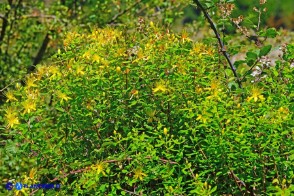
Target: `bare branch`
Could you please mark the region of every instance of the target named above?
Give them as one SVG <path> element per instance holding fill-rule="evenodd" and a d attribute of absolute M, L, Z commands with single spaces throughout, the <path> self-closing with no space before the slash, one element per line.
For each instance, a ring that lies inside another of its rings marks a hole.
<path fill-rule="evenodd" d="M 241 186 L 242 188 L 242 186 L 246 188 L 247 192 L 252 196 L 253 196 L 257 195 L 251 190 L 250 191 L 250 187 L 246 185 L 244 181 L 240 180 L 240 178 L 239 178 L 234 174 L 233 170 L 230 169 L 229 172 L 233 178 L 238 187 L 241 193 L 242 190 Z"/>
<path fill-rule="evenodd" d="M 4 38 L 5 34 L 5 31 L 8 25 L 8 20 L 5 16 L 0 14 L 0 18 L 3 20 L 0 36 L 0 42 L 2 42 Z"/>
<path fill-rule="evenodd" d="M 244 81 L 245 78 L 252 70 L 257 64 L 259 62 L 259 58 L 257 59 L 256 60 L 253 65 L 252 65 L 248 71 L 246 71 L 246 72 L 240 80 L 241 82 Z"/>
<path fill-rule="evenodd" d="M 64 178 L 71 174 L 75 174 L 80 173 L 91 170 L 91 167 L 86 167 L 86 168 L 75 170 L 73 170 L 68 173 L 66 173 L 62 175 L 51 180 L 49 179 L 50 182 L 52 182 L 62 179 L 60 178 Z M 111 163 L 125 161 L 130 161 L 134 159 L 132 158 L 128 157 L 122 160 L 113 160 L 115 159 L 103 161 L 105 163 Z M 172 161 L 161 158 L 158 159 L 164 163 L 177 164 L 179 163 Z M 151 159 L 153 157 L 149 156 L 144 157 L 147 159 Z"/>
<path fill-rule="evenodd" d="M 221 51 L 223 55 L 226 59 L 237 81 L 239 88 L 242 88 L 242 85 L 240 80 L 236 72 L 236 69 L 233 64 L 230 58 L 229 59 L 229 55 L 226 50 L 224 46 L 224 44 L 221 39 L 220 35 L 217 29 L 210 16 L 206 10 L 199 1 L 200 0 L 194 0 L 195 4 L 196 2 L 197 7 L 199 7 L 203 13 L 205 17 L 208 21 L 210 25 L 212 30 L 213 30 L 216 37 L 218 41 L 220 48 L 221 46 Z"/>

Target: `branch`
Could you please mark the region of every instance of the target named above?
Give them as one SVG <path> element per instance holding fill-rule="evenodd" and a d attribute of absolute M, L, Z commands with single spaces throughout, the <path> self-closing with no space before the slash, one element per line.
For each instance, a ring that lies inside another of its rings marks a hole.
<path fill-rule="evenodd" d="M 23 19 L 32 18 L 43 18 L 41 19 L 45 18 L 52 19 L 60 21 L 62 21 L 54 15 L 46 15 L 42 14 L 38 15 L 31 14 L 29 15 L 23 15 L 22 17 Z"/>
<path fill-rule="evenodd" d="M 257 59 L 256 60 L 253 65 L 252 65 L 248 71 L 246 71 L 246 72 L 240 80 L 242 82 L 243 82 L 245 78 L 252 70 L 257 64 L 259 62 L 259 58 Z"/>
<path fill-rule="evenodd" d="M 8 21 L 6 17 L 0 14 L 0 18 L 3 20 L 1 32 L 0 37 L 0 42 L 2 42 L 4 38 L 5 32 L 6 29 L 8 25 Z"/>
<path fill-rule="evenodd" d="M 87 168 L 77 170 L 73 170 L 68 173 L 64 174 L 58 178 L 54 178 L 53 180 L 48 180 L 51 182 L 53 182 L 59 180 L 60 178 L 64 178 L 71 174 L 75 174 L 90 170 L 90 167 L 85 167 Z"/>
<path fill-rule="evenodd" d="M 226 59 L 234 75 L 237 80 L 237 81 L 239 88 L 242 88 L 242 85 L 240 80 L 236 72 L 236 69 L 233 64 L 229 57 L 229 55 L 226 51 L 224 45 L 224 44 L 221 39 L 220 35 L 217 29 L 210 16 L 206 10 L 199 1 L 200 0 L 192 0 L 196 3 L 197 7 L 199 7 L 203 13 L 205 17 L 208 21 L 210 25 L 212 30 L 213 30 L 216 37 L 218 41 L 220 48 L 221 46 L 221 51 L 223 55 Z"/>
<path fill-rule="evenodd" d="M 10 86 L 14 84 L 16 82 L 21 80 L 22 79 L 17 79 L 15 80 L 14 80 L 9 84 L 2 89 L 0 89 L 0 92 L 4 91 L 6 89 Z"/>
<path fill-rule="evenodd" d="M 104 162 L 109 163 L 123 161 L 127 160 L 128 161 L 133 160 L 134 159 L 129 157 L 123 160 L 108 160 Z M 158 159 L 164 163 L 177 164 L 179 163 L 172 161 L 161 158 Z M 151 159 L 153 157 L 149 156 L 144 157 L 147 159 Z"/>
<path fill-rule="evenodd" d="M 139 196 L 141 194 L 134 193 L 136 192 L 129 191 L 125 189 L 121 189 L 124 191 L 130 194 L 131 195 L 135 195 Z"/>
<path fill-rule="evenodd" d="M 51 180 L 48 181 L 52 182 L 62 179 L 60 178 L 64 178 L 71 174 L 75 174 L 80 173 L 82 172 L 91 170 L 91 167 L 87 167 L 83 169 L 73 170 L 68 173 L 62 175 Z M 129 161 L 134 159 L 129 157 L 128 158 L 121 160 L 110 160 L 102 161 L 105 163 L 111 163 L 123 161 Z M 158 159 L 164 163 L 177 164 L 177 162 L 172 161 L 161 158 Z M 149 156 L 144 157 L 147 159 L 151 159 L 153 157 Z"/>
<path fill-rule="evenodd" d="M 126 13 L 131 9 L 136 6 L 140 3 L 141 3 L 142 0 L 137 0 L 137 1 L 124 10 L 123 10 L 117 14 L 108 22 L 106 23 L 109 24 L 110 24 L 116 21 L 118 18 Z"/>
<path fill-rule="evenodd" d="M 244 186 L 246 189 L 249 194 L 250 192 L 250 195 L 255 196 L 256 194 L 252 191 L 250 189 L 244 182 L 245 181 L 240 180 L 234 173 L 230 168 L 229 174 L 230 173 L 238 187 L 240 191 L 241 192 L 242 192 L 242 188 L 240 187 Z"/>

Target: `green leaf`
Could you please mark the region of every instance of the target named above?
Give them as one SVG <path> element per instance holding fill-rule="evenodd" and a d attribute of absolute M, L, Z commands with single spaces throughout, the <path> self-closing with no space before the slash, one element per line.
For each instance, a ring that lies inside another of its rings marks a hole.
<path fill-rule="evenodd" d="M 234 64 L 235 67 L 238 68 L 238 66 L 242 65 L 242 64 L 247 62 L 243 60 L 237 60 L 239 61 L 235 61 Z"/>
<path fill-rule="evenodd" d="M 275 28 L 270 28 L 266 30 L 265 35 L 267 37 L 271 38 L 275 38 L 278 34 L 278 33 Z"/>
<path fill-rule="evenodd" d="M 246 60 L 256 60 L 258 57 L 257 53 L 249 51 L 249 52 L 246 53 Z"/>
<path fill-rule="evenodd" d="M 56 107 L 56 111 L 57 110 L 61 112 L 65 112 L 65 110 L 64 109 L 60 107 Z"/>
<path fill-rule="evenodd" d="M 101 184 L 99 190 L 103 192 L 105 191 L 107 187 L 106 188 L 106 184 L 102 184 L 102 186 Z"/>
<path fill-rule="evenodd" d="M 228 87 L 233 91 L 237 89 L 238 88 L 238 84 L 235 82 L 233 81 L 228 83 Z"/>
<path fill-rule="evenodd" d="M 210 191 L 210 193 L 212 193 L 216 191 L 217 190 L 217 186 L 213 187 Z"/>
<path fill-rule="evenodd" d="M 270 51 L 272 47 L 272 45 L 266 45 L 268 46 L 264 46 L 264 47 L 260 49 L 259 56 L 260 57 L 267 55 Z"/>

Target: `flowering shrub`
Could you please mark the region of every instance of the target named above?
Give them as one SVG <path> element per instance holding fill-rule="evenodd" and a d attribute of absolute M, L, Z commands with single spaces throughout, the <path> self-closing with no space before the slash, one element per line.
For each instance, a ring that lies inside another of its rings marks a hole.
<path fill-rule="evenodd" d="M 1 113 L 5 127 L 1 131 L 18 143 L 15 152 L 36 160 L 37 164 L 32 166 L 33 174 L 29 174 L 35 181 L 61 184 L 61 190 L 48 190 L 45 194 L 75 195 L 79 194 L 102 195 L 216 195 L 229 194 L 234 195 L 276 193 L 280 195 L 293 192 L 294 163 L 293 122 L 293 69 L 290 65 L 292 45 L 288 45 L 283 54 L 284 59 L 278 61 L 277 66 L 269 68 L 265 78 L 252 84 L 253 75 L 248 75 L 249 80 L 243 82 L 243 88 L 233 88 L 233 79 L 228 76 L 225 70 L 220 69 L 218 49 L 212 45 L 191 41 L 185 31 L 179 35 L 168 32 L 151 23 L 133 32 L 114 28 L 96 29 L 88 34 L 76 32 L 68 33 L 64 41 L 64 49 L 55 54 L 50 63 L 37 66 L 36 72 L 27 76 L 26 86 L 20 86 L 6 92 L 7 102 Z M 19 176 L 18 180 L 23 182 L 25 177 Z M 38 194 L 46 190 L 33 190 Z"/>
<path fill-rule="evenodd" d="M 144 19 L 157 21 L 158 24 L 169 25 L 174 21 L 175 17 L 182 14 L 182 8 L 187 5 L 189 1 L 185 0 L 170 1 L 158 0 L 147 1 L 139 0 L 105 0 L 101 1 L 93 0 L 85 0 L 81 1 L 73 0 L 57 0 L 35 1 L 10 0 L 6 1 L 1 1 L 0 6 L 0 91 L 1 90 L 12 83 L 20 81 L 28 73 L 35 71 L 35 65 L 39 64 L 42 59 L 46 59 L 53 54 L 62 45 L 60 43 L 67 31 L 77 28 L 91 29 L 94 25 L 101 28 L 107 25 L 120 26 L 126 26 L 131 30 L 134 26 L 139 16 Z M 0 104 L 2 104 L 4 98 L 0 92 Z"/>

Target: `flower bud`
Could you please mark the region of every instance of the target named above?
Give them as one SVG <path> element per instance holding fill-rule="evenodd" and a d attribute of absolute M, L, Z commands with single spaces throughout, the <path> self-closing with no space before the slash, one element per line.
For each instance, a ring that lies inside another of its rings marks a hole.
<path fill-rule="evenodd" d="M 168 133 L 168 129 L 166 128 L 165 127 L 163 131 L 164 135 L 167 135 Z"/>
<path fill-rule="evenodd" d="M 116 72 L 119 73 L 121 72 L 121 69 L 118 65 L 116 68 Z"/>

